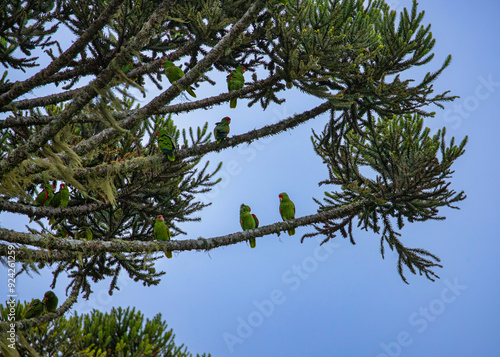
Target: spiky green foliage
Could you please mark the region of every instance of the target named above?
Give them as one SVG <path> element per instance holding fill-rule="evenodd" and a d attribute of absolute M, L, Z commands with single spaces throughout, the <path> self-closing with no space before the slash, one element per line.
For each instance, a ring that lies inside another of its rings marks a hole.
<path fill-rule="evenodd" d="M 183 344 L 179 345 L 175 343 L 175 335 L 162 318 L 161 314 L 157 314 L 153 319 L 145 319 L 143 314 L 134 308 L 111 308 L 110 313 L 104 313 L 94 310 L 88 314 L 77 314 L 69 318 L 61 317 L 34 329 L 23 331 L 17 340 L 16 347 L 21 356 L 30 355 L 27 351 L 34 351 L 41 356 L 53 356 L 57 355 L 68 356 L 131 356 L 158 356 L 189 357 L 193 356 Z M 20 319 L 27 306 L 18 302 L 13 307 L 16 319 Z M 10 311 L 10 306 L 0 304 L 0 315 L 3 321 L 7 319 Z M 201 357 L 209 357 L 210 354 L 197 355 Z M 0 341 L 4 337 L 0 335 Z"/>
<path fill-rule="evenodd" d="M 317 201 L 322 211 L 337 207 L 361 200 L 366 202 L 362 209 L 339 222 L 326 222 L 321 226 L 316 226 L 318 234 L 326 235 L 326 241 L 334 237 L 337 231 L 354 243 L 353 230 L 353 222 L 357 219 L 359 227 L 381 235 L 381 252 L 384 257 L 384 243 L 399 254 L 398 271 L 402 279 L 407 282 L 403 272 L 405 266 L 413 273 L 425 274 L 431 280 L 437 276 L 431 268 L 440 266 L 438 257 L 424 249 L 406 248 L 400 240 L 401 235 L 393 226 L 401 230 L 405 221 L 412 222 L 444 219 L 439 213 L 439 207 L 457 208 L 454 204 L 466 198 L 463 192 L 458 193 L 450 188 L 451 166 L 454 161 L 463 154 L 467 137 L 457 146 L 453 137 L 448 145 L 445 140 L 445 129 L 440 130 L 434 135 L 430 136 L 430 128 L 423 128 L 423 119 L 419 114 L 381 118 L 376 122 L 368 122 L 364 133 L 357 133 L 353 130 L 349 131 L 339 145 L 337 138 L 324 139 L 328 134 L 314 135 L 315 150 L 327 163 L 330 173 L 330 178 L 321 184 L 339 184 L 343 191 L 325 192 L 324 202 Z"/>

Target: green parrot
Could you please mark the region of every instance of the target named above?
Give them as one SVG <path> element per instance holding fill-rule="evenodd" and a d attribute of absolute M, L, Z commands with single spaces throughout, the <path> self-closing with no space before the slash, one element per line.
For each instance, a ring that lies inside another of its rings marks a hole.
<path fill-rule="evenodd" d="M 224 117 L 221 121 L 221 122 L 216 123 L 216 125 L 214 129 L 214 138 L 216 139 L 217 143 L 218 144 L 227 137 L 228 134 L 230 130 L 229 125 L 231 121 L 232 120 L 228 117 Z"/>
<path fill-rule="evenodd" d="M 176 148 L 174 141 L 171 136 L 168 135 L 166 130 L 162 129 L 157 133 L 156 134 L 159 148 L 163 151 L 163 153 L 167 155 L 167 156 L 170 161 L 174 161 L 175 160 L 175 156 Z"/>
<path fill-rule="evenodd" d="M 155 222 L 154 229 L 154 238 L 160 241 L 170 241 L 170 233 L 167 225 L 166 224 L 162 215 L 159 215 Z M 172 252 L 167 250 L 165 254 L 167 258 L 172 258 Z"/>
<path fill-rule="evenodd" d="M 39 206 L 48 206 L 52 200 L 53 199 L 55 187 L 52 185 L 47 183 L 43 185 L 44 190 L 43 190 L 39 193 L 38 194 L 35 200 L 36 205 Z M 32 222 L 34 218 L 30 216 L 30 223 Z M 36 215 L 34 219 L 37 219 Z"/>
<path fill-rule="evenodd" d="M 230 91 L 237 90 L 243 88 L 245 82 L 243 74 L 246 70 L 245 66 L 239 65 L 236 69 L 231 72 L 227 77 L 228 90 Z M 230 108 L 236 108 L 237 104 L 237 98 L 233 98 L 230 102 Z"/>
<path fill-rule="evenodd" d="M 176 81 L 184 76 L 184 72 L 178 67 L 174 65 L 171 61 L 166 61 L 161 64 L 164 69 L 165 69 L 165 73 L 170 83 L 172 84 Z M 192 97 L 196 98 L 196 94 L 194 92 L 192 87 L 188 87 L 186 90 Z"/>
<path fill-rule="evenodd" d="M 284 193 L 279 194 L 279 198 L 280 202 L 279 210 L 283 221 L 289 220 L 295 218 L 295 207 L 294 203 L 290 200 L 287 194 L 288 193 L 282 192 Z M 287 231 L 290 236 L 295 234 L 295 229 L 293 228 Z"/>
<path fill-rule="evenodd" d="M 121 68 L 122 70 L 125 74 L 132 70 L 134 67 L 133 68 L 133 63 L 131 62 L 127 62 L 129 63 Z M 130 79 L 134 80 L 132 81 L 137 81 L 138 77 L 135 77 Z"/>
<path fill-rule="evenodd" d="M 125 73 L 126 73 L 132 70 L 133 68 L 133 64 L 134 63 L 130 62 L 128 64 L 122 67 L 122 71 Z"/>
<path fill-rule="evenodd" d="M 33 299 L 29 306 L 25 312 L 24 315 L 24 319 L 32 318 L 33 317 L 40 317 L 44 311 L 44 306 L 40 300 L 38 299 Z"/>
<path fill-rule="evenodd" d="M 53 207 L 67 207 L 69 202 L 69 190 L 67 186 L 63 183 L 62 183 L 58 192 L 54 195 L 52 201 L 51 199 L 50 206 Z M 50 225 L 54 224 L 55 218 L 51 218 L 49 222 Z"/>
<path fill-rule="evenodd" d="M 47 291 L 44 295 L 44 297 L 42 301 L 42 303 L 45 307 L 45 309 L 49 312 L 54 312 L 57 308 L 58 303 L 58 299 L 54 292 L 52 291 Z"/>
<path fill-rule="evenodd" d="M 258 228 L 259 224 L 259 221 L 255 214 L 251 214 L 250 211 L 251 211 L 250 207 L 244 204 L 241 204 L 240 209 L 240 223 L 243 230 L 245 231 L 249 229 L 253 229 Z M 255 238 L 250 238 L 249 241 L 251 249 L 256 247 L 256 242 Z"/>
<path fill-rule="evenodd" d="M 55 187 L 53 185 L 49 184 L 44 184 L 43 186 L 44 190 L 40 192 L 37 196 L 35 201 L 36 201 L 37 206 L 48 206 L 53 198 L 54 194 Z"/>

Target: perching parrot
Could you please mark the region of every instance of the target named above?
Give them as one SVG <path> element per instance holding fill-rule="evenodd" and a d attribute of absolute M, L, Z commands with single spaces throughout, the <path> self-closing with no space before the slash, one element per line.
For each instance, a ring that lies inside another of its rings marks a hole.
<path fill-rule="evenodd" d="M 66 207 L 68 206 L 69 198 L 69 190 L 67 186 L 63 183 L 62 183 L 58 192 L 54 195 L 52 201 L 51 199 L 50 206 L 53 207 Z M 54 224 L 55 218 L 51 218 L 49 222 L 50 225 Z"/>
<path fill-rule="evenodd" d="M 54 292 L 52 291 L 47 291 L 44 296 L 44 299 L 42 300 L 42 304 L 45 305 L 46 310 L 49 312 L 54 312 L 57 308 L 58 303 L 58 299 Z"/>
<path fill-rule="evenodd" d="M 250 211 L 251 211 L 250 207 L 244 204 L 241 204 L 240 209 L 240 223 L 243 230 L 253 229 L 258 228 L 259 224 L 259 221 L 255 214 L 251 214 Z M 250 238 L 249 241 L 251 249 L 256 247 L 256 242 L 255 238 Z"/>
<path fill-rule="evenodd" d="M 52 200 L 54 195 L 54 191 L 55 187 L 52 185 L 47 183 L 43 185 L 44 190 L 39 193 L 36 198 L 35 202 L 37 206 L 48 206 Z M 33 217 L 31 217 L 30 222 L 30 224 L 33 220 Z"/>
<path fill-rule="evenodd" d="M 154 229 L 154 236 L 156 240 L 163 241 L 170 241 L 170 233 L 162 215 L 159 215 L 156 220 L 155 222 Z M 172 252 L 167 250 L 165 254 L 167 258 L 172 258 Z"/>
<path fill-rule="evenodd" d="M 133 68 L 133 64 L 134 63 L 130 62 L 129 63 L 121 68 L 122 70 L 125 74 L 132 70 Z M 136 80 L 139 78 L 135 77 L 131 79 L 134 81 L 138 81 Z"/>
<path fill-rule="evenodd" d="M 294 203 L 290 200 L 287 194 L 288 193 L 282 192 L 284 193 L 279 194 L 280 203 L 279 210 L 283 221 L 289 220 L 295 218 L 295 207 Z M 290 236 L 295 234 L 295 229 L 293 228 L 287 231 Z"/>
<path fill-rule="evenodd" d="M 244 86 L 245 82 L 243 74 L 246 70 L 245 66 L 239 65 L 236 69 L 231 72 L 227 77 L 228 90 L 231 91 L 240 89 Z M 230 108 L 236 108 L 237 104 L 237 98 L 233 98 L 230 102 Z"/>
<path fill-rule="evenodd" d="M 221 122 L 216 123 L 216 125 L 214 129 L 214 137 L 217 141 L 217 144 L 221 143 L 220 142 L 226 138 L 230 130 L 229 125 L 231 121 L 232 120 L 228 117 L 224 117 L 221 121 Z"/>
<path fill-rule="evenodd" d="M 173 138 L 168 135 L 166 130 L 162 129 L 157 133 L 156 134 L 159 148 L 163 151 L 163 153 L 167 155 L 167 156 L 170 161 L 175 161 L 175 156 L 176 148 Z"/>
<path fill-rule="evenodd" d="M 133 65 L 132 62 L 129 62 L 128 64 L 122 67 L 122 71 L 125 73 L 126 73 L 133 69 Z"/>
<path fill-rule="evenodd" d="M 34 317 L 40 317 L 41 315 L 44 311 L 44 306 L 40 300 L 38 299 L 33 299 L 29 306 L 25 312 L 24 315 L 24 319 L 26 319 Z"/>
<path fill-rule="evenodd" d="M 44 184 L 43 186 L 44 190 L 40 192 L 37 196 L 36 201 L 37 206 L 48 206 L 50 203 L 54 195 L 54 191 L 55 187 L 53 185 L 49 184 Z"/>
<path fill-rule="evenodd" d="M 170 83 L 172 84 L 176 81 L 184 76 L 184 72 L 178 67 L 174 65 L 171 61 L 166 61 L 161 64 L 164 69 L 165 69 L 165 73 Z M 195 98 L 196 98 L 196 94 L 194 92 L 192 87 L 188 87 L 186 90 L 189 94 Z"/>

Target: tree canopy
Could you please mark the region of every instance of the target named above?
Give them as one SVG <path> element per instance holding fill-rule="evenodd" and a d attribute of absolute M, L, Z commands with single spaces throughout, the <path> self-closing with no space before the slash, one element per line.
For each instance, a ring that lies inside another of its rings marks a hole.
<path fill-rule="evenodd" d="M 458 143 L 445 140 L 445 128 L 432 136 L 423 119 L 434 116 L 433 105 L 441 108 L 456 97 L 447 92 L 435 93 L 433 83 L 452 60 L 449 55 L 438 68 L 415 80 L 410 69 L 431 63 L 435 41 L 414 0 L 412 8 L 398 13 L 381 0 L 199 1 L 84 0 L 79 1 L 17 1 L 4 5 L 1 14 L 0 61 L 6 68 L 0 84 L 0 156 L 0 210 L 31 216 L 35 221 L 26 233 L 0 228 L 1 261 L 8 266 L 10 247 L 16 247 L 16 260 L 23 263 L 21 272 L 31 274 L 48 265 L 54 267 L 53 287 L 62 272 L 70 277 L 67 300 L 53 313 L 15 323 L 21 329 L 46 323 L 67 311 L 80 295 L 88 297 L 95 282 L 110 278 L 109 294 L 116 290 L 118 274 L 125 272 L 143 285 L 157 285 L 163 273 L 155 269 L 155 261 L 164 257 L 163 252 L 203 251 L 289 230 L 299 226 L 313 225 L 315 232 L 303 235 L 302 239 L 321 234 L 324 244 L 339 233 L 354 242 L 354 225 L 378 235 L 382 256 L 387 246 L 398 254 L 398 272 L 406 283 L 405 270 L 434 279 L 440 258 L 424 249 L 404 246 L 400 231 L 406 222 L 442 219 L 440 207 L 458 208 L 453 205 L 466 197 L 450 188 L 453 161 L 463 154 L 467 138 Z M 180 223 L 200 219 L 196 216 L 206 205 L 198 197 L 218 183 L 217 173 L 222 163 L 210 172 L 204 156 L 292 129 L 323 114 L 330 116 L 324 131 L 293 140 L 311 141 L 330 173 L 320 184 L 329 185 L 323 199 L 317 199 L 318 211 L 304 216 L 218 237 L 190 237 Z M 176 115 L 194 111 L 204 111 L 238 98 L 238 105 L 260 106 L 264 110 L 284 102 L 283 95 L 291 88 L 321 100 L 321 104 L 247 133 L 232 135 L 217 143 L 211 134 L 214 123 L 182 130 L 176 126 Z M 244 84 L 200 99 L 200 88 L 209 91 L 220 77 L 235 78 L 230 75 L 240 65 L 245 66 Z M 70 187 L 68 206 L 45 204 L 44 187 L 61 188 L 61 182 Z M 155 219 L 162 214 L 173 238 L 167 242 L 154 239 Z M 157 134 L 163 129 L 176 148 L 174 161 L 158 147 Z M 168 80 L 162 63 L 172 62 L 185 73 L 174 81 Z M 71 36 L 75 40 L 66 49 L 61 45 L 61 38 Z M 151 96 L 146 88 L 156 88 L 160 94 Z M 185 96 L 190 87 L 199 95 Z M 142 105 L 135 100 L 142 95 Z"/>
<path fill-rule="evenodd" d="M 183 344 L 179 345 L 175 343 L 175 335 L 159 313 L 151 319 L 144 319 L 144 314 L 134 309 L 111 308 L 110 314 L 94 310 L 87 314 L 77 314 L 68 318 L 61 316 L 47 324 L 25 331 L 19 335 L 16 345 L 17 354 L 5 343 L 5 335 L 0 333 L 0 349 L 5 357 L 28 356 L 71 356 L 94 357 L 114 356 L 118 357 L 149 356 L 192 357 L 192 355 Z M 16 318 L 20 320 L 24 313 L 28 304 L 16 303 L 14 307 Z M 0 305 L 0 315 L 4 320 L 8 320 L 9 310 L 9 302 L 4 305 Z M 198 357 L 210 357 L 210 353 L 201 355 L 197 354 Z"/>

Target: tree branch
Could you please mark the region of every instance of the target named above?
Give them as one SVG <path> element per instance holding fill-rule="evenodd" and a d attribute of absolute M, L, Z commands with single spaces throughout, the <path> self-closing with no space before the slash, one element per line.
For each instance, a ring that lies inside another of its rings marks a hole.
<path fill-rule="evenodd" d="M 156 241 L 149 242 L 137 241 L 128 241 L 125 239 L 116 239 L 112 241 L 87 241 L 64 239 L 51 239 L 28 233 L 22 233 L 0 228 L 0 239 L 8 242 L 24 244 L 50 249 L 57 249 L 70 251 L 87 252 L 91 251 L 96 252 L 150 252 L 167 250 L 171 251 L 208 250 L 223 246 L 235 244 L 246 240 L 284 231 L 301 226 L 310 225 L 327 220 L 342 218 L 348 215 L 356 214 L 369 200 L 362 199 L 354 203 L 314 214 L 286 221 L 264 226 L 251 230 L 244 231 L 207 239 L 202 238 L 183 240 L 176 240 L 164 242 Z"/>
<path fill-rule="evenodd" d="M 181 160 L 190 157 L 194 157 L 200 155 L 204 155 L 210 152 L 217 151 L 230 147 L 234 147 L 244 143 L 249 143 L 262 137 L 274 135 L 293 128 L 331 109 L 331 105 L 328 101 L 310 110 L 281 121 L 275 124 L 268 125 L 261 128 L 250 131 L 244 134 L 237 135 L 230 137 L 218 144 L 214 141 L 209 143 L 179 150 L 176 156 L 176 160 Z M 156 165 L 161 161 L 167 162 L 163 154 L 158 154 L 143 158 L 135 158 L 119 163 L 106 165 L 102 165 L 95 167 L 78 169 L 74 171 L 74 177 L 81 179 L 90 175 L 104 176 L 112 172 L 119 174 L 135 171 L 151 167 L 151 165 Z M 40 172 L 34 179 L 44 180 Z M 58 173 L 55 171 L 50 173 L 57 177 Z M 41 206 L 40 209 L 47 209 Z"/>

